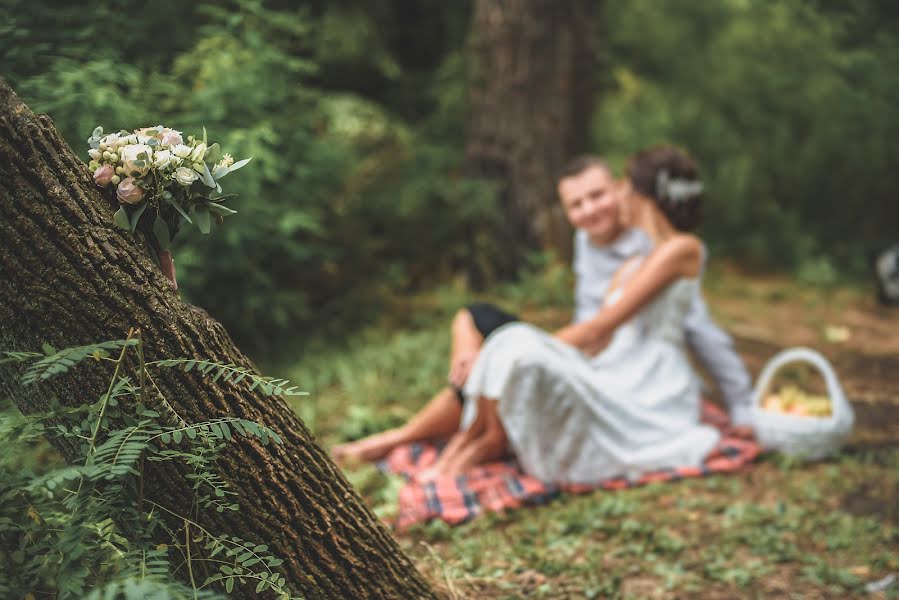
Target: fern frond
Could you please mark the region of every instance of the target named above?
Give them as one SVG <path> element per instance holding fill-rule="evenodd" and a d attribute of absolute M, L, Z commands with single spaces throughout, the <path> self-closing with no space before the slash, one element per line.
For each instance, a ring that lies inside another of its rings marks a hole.
<path fill-rule="evenodd" d="M 258 437 L 265 445 L 270 438 L 278 444 L 282 443 L 280 436 L 268 427 L 249 420 L 231 417 L 225 417 L 203 422 L 191 424 L 180 427 L 170 427 L 162 430 L 151 439 L 160 438 L 162 443 L 180 443 L 185 435 L 191 439 L 199 435 L 211 440 L 231 440 L 233 436 L 231 432 L 232 427 L 241 435 L 245 437 Z"/>
<path fill-rule="evenodd" d="M 211 372 L 216 371 L 211 381 L 216 382 L 220 379 L 234 383 L 238 383 L 244 379 L 251 381 L 250 389 L 254 390 L 258 388 L 266 395 L 286 395 L 291 396 L 308 394 L 308 392 L 300 391 L 294 386 L 288 386 L 289 380 L 261 376 L 254 373 L 248 368 L 238 366 L 232 363 L 227 364 L 210 361 L 184 358 L 178 359 L 167 359 L 148 362 L 146 366 L 156 366 L 170 368 L 181 368 L 185 373 L 195 369 L 206 376 Z"/>
<path fill-rule="evenodd" d="M 36 358 L 45 356 L 44 354 L 31 352 L 22 352 L 2 351 L 0 354 L 7 357 L 0 359 L 0 364 L 9 363 L 16 363 L 25 362 Z"/>
<path fill-rule="evenodd" d="M 148 445 L 151 438 L 159 432 L 159 428 L 148 421 L 141 421 L 138 425 L 111 432 L 105 441 L 97 447 L 90 458 L 93 469 L 89 474 L 89 479 L 96 479 L 101 477 L 105 479 L 112 479 L 129 474 L 138 474 L 134 466 Z"/>
<path fill-rule="evenodd" d="M 110 341 L 94 344 L 63 349 L 43 358 L 30 366 L 22 378 L 23 384 L 30 384 L 40 380 L 45 380 L 68 370 L 85 359 L 90 357 L 98 360 L 109 355 L 109 351 L 120 349 L 124 347 L 138 344 L 139 340 L 135 339 Z"/>

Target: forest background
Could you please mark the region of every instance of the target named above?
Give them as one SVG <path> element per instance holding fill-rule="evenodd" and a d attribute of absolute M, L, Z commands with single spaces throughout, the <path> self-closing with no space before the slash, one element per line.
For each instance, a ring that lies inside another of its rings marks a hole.
<path fill-rule="evenodd" d="M 97 124 L 109 131 L 161 124 L 192 132 L 203 128 L 236 158 L 253 156 L 252 165 L 228 182 L 239 214 L 208 237 L 185 232 L 174 252 L 184 296 L 222 321 L 241 347 L 262 360 L 289 347 L 300 352 L 310 339 L 340 337 L 378 316 L 395 297 L 463 276 L 482 288 L 511 273 L 501 258 L 508 249 L 499 233 L 505 218 L 495 182 L 478 176 L 466 165 L 466 140 L 473 117 L 470 89 L 481 65 L 471 42 L 473 2 L 314 0 L 301 3 L 248 0 L 228 2 L 86 2 L 50 8 L 43 2 L 3 0 L 0 47 L 3 75 L 35 112 L 47 112 L 76 152 L 86 158 L 86 139 Z M 871 255 L 896 240 L 899 143 L 899 6 L 878 1 L 784 0 L 780 2 L 605 0 L 591 13 L 593 73 L 578 150 L 599 153 L 620 172 L 628 155 L 649 144 L 667 140 L 687 148 L 701 163 L 708 192 L 702 235 L 715 258 L 728 258 L 748 269 L 779 271 L 810 284 L 858 281 L 869 276 Z M 545 263 L 547 254 L 533 255 L 512 270 Z M 566 247 L 551 249 L 564 258 Z"/>

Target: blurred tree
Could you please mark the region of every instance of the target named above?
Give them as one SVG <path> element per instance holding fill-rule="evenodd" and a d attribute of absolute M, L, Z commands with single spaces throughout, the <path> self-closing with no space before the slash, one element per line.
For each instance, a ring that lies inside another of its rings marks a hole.
<path fill-rule="evenodd" d="M 593 0 L 574 0 L 562 3 L 549 0 L 476 0 L 473 14 L 471 48 L 474 73 L 470 82 L 470 110 L 466 153 L 471 173 L 496 183 L 499 205 L 505 224 L 499 260 L 502 275 L 512 275 L 522 266 L 527 253 L 541 248 L 558 250 L 564 257 L 570 253 L 570 231 L 556 199 L 555 176 L 570 155 L 585 148 L 585 133 L 593 105 L 593 85 L 595 70 L 596 16 L 597 2 Z"/>
<path fill-rule="evenodd" d="M 220 324 L 201 311 L 180 302 L 146 252 L 146 238 L 139 232 L 134 237 L 113 226 L 114 195 L 102 193 L 47 117 L 34 115 L 0 78 L 0 315 L 0 348 L 29 349 L 48 343 L 63 348 L 122 338 L 131 327 L 140 330 L 148 360 L 185 357 L 253 368 Z M 197 508 L 193 491 L 170 462 L 148 462 L 144 467 L 146 496 L 177 515 L 190 516 L 212 531 L 266 544 L 272 554 L 284 560 L 287 586 L 307 598 L 339 599 L 348 598 L 434 598 L 433 592 L 396 544 L 388 530 L 373 515 L 287 403 L 277 397 L 267 397 L 247 384 L 216 385 L 195 370 L 188 373 L 173 369 L 161 373 L 154 381 L 177 414 L 188 423 L 204 422 L 216 417 L 232 416 L 263 423 L 281 435 L 284 444 L 263 448 L 257 443 L 229 444 L 222 456 L 220 477 L 240 494 L 241 508 L 238 512 Z M 109 375 L 98 369 L 85 369 L 32 386 L 24 386 L 14 376 L 0 379 L 0 394 L 7 396 L 26 414 L 46 409 L 50 398 L 76 405 L 106 392 Z M 147 405 L 159 412 L 168 412 L 148 393 Z M 237 597 L 256 597 L 251 588 L 238 590 Z M 70 447 L 57 448 L 71 460 Z M 180 531 L 183 524 L 175 517 L 173 528 Z"/>

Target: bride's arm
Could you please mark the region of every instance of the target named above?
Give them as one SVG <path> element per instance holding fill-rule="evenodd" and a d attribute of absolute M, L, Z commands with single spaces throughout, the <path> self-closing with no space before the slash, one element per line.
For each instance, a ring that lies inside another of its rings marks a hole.
<path fill-rule="evenodd" d="M 646 259 L 622 290 L 621 297 L 613 304 L 604 306 L 592 319 L 565 327 L 555 333 L 555 337 L 590 354 L 596 353 L 608 343 L 616 327 L 625 322 L 676 279 L 682 277 L 694 277 L 698 275 L 701 264 L 701 244 L 696 237 L 686 234 L 678 234 L 659 245 Z"/>

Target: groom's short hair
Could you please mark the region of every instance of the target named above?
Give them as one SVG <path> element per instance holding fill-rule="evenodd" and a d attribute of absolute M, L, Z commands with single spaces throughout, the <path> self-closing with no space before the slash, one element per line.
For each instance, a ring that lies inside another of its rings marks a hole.
<path fill-rule="evenodd" d="M 568 177 L 576 176 L 591 168 L 598 168 L 604 170 L 611 175 L 612 171 L 608 164 L 600 158 L 594 155 L 580 155 L 568 161 L 559 172 L 556 179 L 557 182 Z"/>

